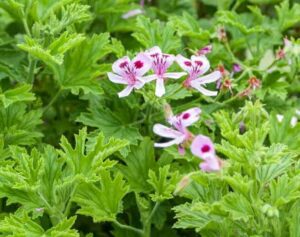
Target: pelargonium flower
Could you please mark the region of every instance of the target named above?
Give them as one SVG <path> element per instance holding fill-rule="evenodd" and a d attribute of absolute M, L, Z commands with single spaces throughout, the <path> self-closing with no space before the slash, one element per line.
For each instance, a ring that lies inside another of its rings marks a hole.
<path fill-rule="evenodd" d="M 177 55 L 176 59 L 178 64 L 181 68 L 189 73 L 189 74 L 188 78 L 184 81 L 184 86 L 187 87 L 192 87 L 196 89 L 201 93 L 207 96 L 215 96 L 217 95 L 217 91 L 212 91 L 208 90 L 203 87 L 204 86 L 208 83 L 214 82 L 221 78 L 221 74 L 219 71 L 215 71 L 207 75 L 200 77 L 198 77 L 204 74 L 209 70 L 210 66 L 208 59 L 203 55 L 199 56 L 192 56 L 190 60 L 186 58 L 181 55 Z"/>
<path fill-rule="evenodd" d="M 155 143 L 154 146 L 157 147 L 168 147 L 174 145 L 178 145 L 179 151 L 182 154 L 184 154 L 184 147 L 193 139 L 193 135 L 188 131 L 187 127 L 188 127 L 194 123 L 199 120 L 200 112 L 201 114 L 201 109 L 196 107 L 185 111 L 178 115 L 176 115 L 168 114 L 170 115 L 167 119 L 168 123 L 173 127 L 170 128 L 164 125 L 160 124 L 155 124 L 153 128 L 154 133 L 162 137 L 171 139 L 170 141 L 162 143 Z"/>
<path fill-rule="evenodd" d="M 177 79 L 187 74 L 184 72 L 173 72 L 167 73 L 167 69 L 172 65 L 175 60 L 175 56 L 173 55 L 161 53 L 163 52 L 161 50 L 157 45 L 146 52 L 150 57 L 152 61 L 152 68 L 155 74 L 150 80 L 155 80 L 156 78 L 156 88 L 155 92 L 156 96 L 160 97 L 164 95 L 165 94 L 165 90 L 164 83 L 167 78 Z"/>
<path fill-rule="evenodd" d="M 201 55 L 205 55 L 212 52 L 212 45 L 210 44 L 208 45 L 207 45 L 199 50 L 197 51 L 197 55 L 200 56 Z"/>
<path fill-rule="evenodd" d="M 221 169 L 221 162 L 216 155 L 215 152 L 214 146 L 210 138 L 206 136 L 201 135 L 197 135 L 194 139 L 191 145 L 191 153 L 198 157 L 204 160 L 200 164 L 200 166 L 201 170 L 209 172 L 212 171 L 217 171 Z"/>
<path fill-rule="evenodd" d="M 122 58 L 113 63 L 112 70 L 115 73 L 108 72 L 108 76 L 109 80 L 115 83 L 127 85 L 125 89 L 118 93 L 119 97 L 123 97 L 127 96 L 131 93 L 134 88 L 137 89 L 141 89 L 147 80 L 147 77 L 142 76 L 149 71 L 151 67 L 151 60 L 145 53 L 140 53 L 131 61 L 128 56 Z"/>

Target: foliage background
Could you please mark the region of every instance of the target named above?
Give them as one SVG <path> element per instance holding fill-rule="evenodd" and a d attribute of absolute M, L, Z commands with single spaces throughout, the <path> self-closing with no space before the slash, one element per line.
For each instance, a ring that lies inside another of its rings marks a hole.
<path fill-rule="evenodd" d="M 299 217 L 300 176 L 299 169 L 300 125 L 290 126 L 290 119 L 300 107 L 299 95 L 300 91 L 299 68 L 300 43 L 299 38 L 300 6 L 297 1 L 263 0 L 193 0 L 145 1 L 145 14 L 127 19 L 122 19 L 122 14 L 141 7 L 137 1 L 125 0 L 0 0 L 0 9 L 0 193 L 1 201 L 0 236 L 129 236 L 253 236 L 300 236 Z M 156 99 L 152 83 L 125 99 L 118 99 L 116 93 L 121 89 L 107 80 L 106 73 L 110 71 L 112 62 L 126 54 L 130 56 L 156 45 L 160 46 L 164 52 L 188 56 L 209 43 L 213 44 L 213 51 L 208 56 L 213 69 L 222 64 L 229 72 L 235 62 L 241 65 L 242 72 L 228 75 L 232 83 L 232 92 L 224 87 L 216 98 L 208 98 L 194 92 L 181 88 L 180 82 L 170 82 L 167 87 L 167 95 Z M 176 113 L 197 105 L 203 110 L 201 119 L 193 128 L 193 132 L 209 135 L 215 142 L 219 156 L 226 161 L 221 173 L 204 173 L 198 170 L 199 160 L 188 153 L 181 157 L 174 148 L 162 150 L 153 148 L 153 141 L 158 139 L 152 132 L 153 123 L 164 123 L 163 106 L 168 101 Z M 250 96 L 238 96 L 249 86 L 248 79 L 253 76 L 261 80 L 261 87 L 251 92 Z M 187 176 L 189 181 L 187 186 L 174 192 L 179 181 Z M 220 41 L 218 34 L 219 27 L 224 27 L 228 38 Z M 276 58 L 276 52 L 283 47 L 286 56 L 281 59 Z M 292 42 L 292 46 L 285 48 L 282 41 L 285 36 Z M 283 114 L 285 119 L 279 124 L 275 114 Z M 245 124 L 246 132 L 240 132 L 240 124 Z"/>

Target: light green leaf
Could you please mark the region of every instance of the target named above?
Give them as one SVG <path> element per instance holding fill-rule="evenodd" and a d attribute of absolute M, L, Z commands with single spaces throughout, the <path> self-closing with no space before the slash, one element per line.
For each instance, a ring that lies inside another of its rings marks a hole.
<path fill-rule="evenodd" d="M 34 94 L 30 92 L 32 87 L 33 86 L 29 85 L 24 84 L 16 88 L 8 90 L 0 94 L 0 99 L 2 102 L 5 108 L 6 108 L 10 105 L 16 102 L 23 101 L 31 101 L 35 100 L 35 98 Z"/>
<path fill-rule="evenodd" d="M 150 19 L 140 15 L 137 19 L 136 27 L 135 32 L 131 35 L 146 48 L 150 48 L 156 45 L 160 47 L 163 52 L 168 53 L 172 52 L 176 50 L 180 47 L 180 42 L 179 38 L 175 36 L 175 30 L 170 23 L 164 24 L 157 20 L 151 22 Z"/>
<path fill-rule="evenodd" d="M 149 177 L 148 182 L 153 188 L 155 192 L 153 192 L 155 193 L 150 195 L 152 200 L 156 202 L 161 202 L 165 200 L 173 198 L 172 194 L 174 191 L 179 178 L 179 173 L 177 172 L 172 172 L 172 174 L 169 170 L 171 166 L 167 165 L 159 168 L 158 173 L 158 177 L 155 172 L 156 171 L 150 170 L 149 173 Z"/>
<path fill-rule="evenodd" d="M 139 146 L 131 149 L 131 151 L 127 157 L 123 159 L 127 166 L 121 165 L 118 167 L 128 181 L 131 189 L 137 192 L 147 192 L 151 190 L 151 187 L 147 181 L 148 177 L 149 170 L 155 170 L 156 166 L 154 156 L 154 148 L 153 143 L 147 138 L 141 142 Z"/>
<path fill-rule="evenodd" d="M 75 145 L 74 149 L 65 137 L 62 137 L 60 144 L 63 150 L 58 150 L 61 157 L 65 160 L 67 164 L 67 168 L 72 175 L 79 175 L 87 180 L 91 180 L 98 179 L 97 176 L 100 170 L 107 166 L 112 166 L 117 162 L 111 161 L 105 161 L 106 158 L 115 152 L 126 146 L 128 142 L 123 140 L 112 138 L 107 142 L 105 142 L 103 134 L 99 134 L 87 148 L 87 132 L 85 127 L 84 129 L 80 130 L 78 135 L 75 135 Z"/>
<path fill-rule="evenodd" d="M 117 174 L 114 179 L 108 171 L 102 170 L 100 176 L 101 176 L 100 185 L 96 184 L 88 183 L 84 183 L 79 186 L 75 195 L 73 199 L 80 207 L 77 213 L 88 216 L 91 216 L 95 222 L 112 221 L 116 220 L 116 215 L 122 211 L 122 201 L 123 197 L 127 194 L 129 188 L 128 187 L 120 174 Z"/>

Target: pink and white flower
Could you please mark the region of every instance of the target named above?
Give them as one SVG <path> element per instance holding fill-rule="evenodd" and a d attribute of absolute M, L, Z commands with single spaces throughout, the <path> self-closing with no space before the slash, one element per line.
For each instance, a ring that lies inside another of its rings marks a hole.
<path fill-rule="evenodd" d="M 201 135 L 197 135 L 194 139 L 191 145 L 191 151 L 194 155 L 199 157 L 204 160 L 200 164 L 200 166 L 201 170 L 209 172 L 213 171 L 217 171 L 221 169 L 221 162 L 216 155 L 215 152 L 214 146 L 210 138 L 206 136 Z"/>
<path fill-rule="evenodd" d="M 160 97 L 164 95 L 165 94 L 165 90 L 164 83 L 168 78 L 177 79 L 187 74 L 185 72 L 181 72 L 177 73 L 178 72 L 173 72 L 167 73 L 167 69 L 172 65 L 175 60 L 175 56 L 173 55 L 161 53 L 163 52 L 161 50 L 157 45 L 146 52 L 150 57 L 152 61 L 152 68 L 155 74 L 150 80 L 156 80 L 156 88 L 155 92 L 156 96 Z"/>
<path fill-rule="evenodd" d="M 193 135 L 188 131 L 187 127 L 188 127 L 194 123 L 199 120 L 200 115 L 201 111 L 200 108 L 195 107 L 185 111 L 178 115 L 173 116 L 175 115 L 169 113 L 169 117 L 167 119 L 168 123 L 173 127 L 170 128 L 161 124 L 155 124 L 153 128 L 154 133 L 162 137 L 171 139 L 170 141 L 162 143 L 155 143 L 154 146 L 157 147 L 168 147 L 176 144 L 177 145 L 179 146 L 179 151 L 182 155 L 184 152 L 184 146 L 188 143 L 193 139 Z"/>
<path fill-rule="evenodd" d="M 180 67 L 184 70 L 189 74 L 188 78 L 185 80 L 183 85 L 186 87 L 192 87 L 199 91 L 201 93 L 207 96 L 215 96 L 217 95 L 217 91 L 210 91 L 203 87 L 204 86 L 208 83 L 214 82 L 221 78 L 221 74 L 220 71 L 215 71 L 207 75 L 203 76 L 200 76 L 206 73 L 209 69 L 210 68 L 210 64 L 208 60 L 204 55 L 198 56 L 193 56 L 192 55 L 191 60 L 186 58 L 181 55 L 177 55 L 176 60 Z"/>
<path fill-rule="evenodd" d="M 123 97 L 127 96 L 131 93 L 133 89 L 138 89 L 142 88 L 147 80 L 147 76 L 143 78 L 143 75 L 149 71 L 151 67 L 151 60 L 145 53 L 140 53 L 131 61 L 128 56 L 122 58 L 113 63 L 112 68 L 113 73 L 109 72 L 108 75 L 109 80 L 115 83 L 127 85 L 124 90 L 118 93 L 119 97 Z"/>

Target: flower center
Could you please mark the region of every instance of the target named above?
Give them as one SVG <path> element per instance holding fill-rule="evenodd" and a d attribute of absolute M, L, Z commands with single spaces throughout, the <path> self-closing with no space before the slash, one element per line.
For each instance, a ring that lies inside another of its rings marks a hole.
<path fill-rule="evenodd" d="M 143 65 L 143 62 L 139 61 L 138 61 L 134 62 L 134 64 L 135 68 L 139 69 L 143 67 L 144 63 Z"/>
<path fill-rule="evenodd" d="M 209 145 L 204 145 L 201 147 L 201 151 L 204 153 L 209 152 L 211 149 Z"/>
<path fill-rule="evenodd" d="M 185 113 L 185 115 L 184 113 L 182 118 L 184 119 L 188 119 L 190 116 L 190 114 L 189 113 Z"/>

